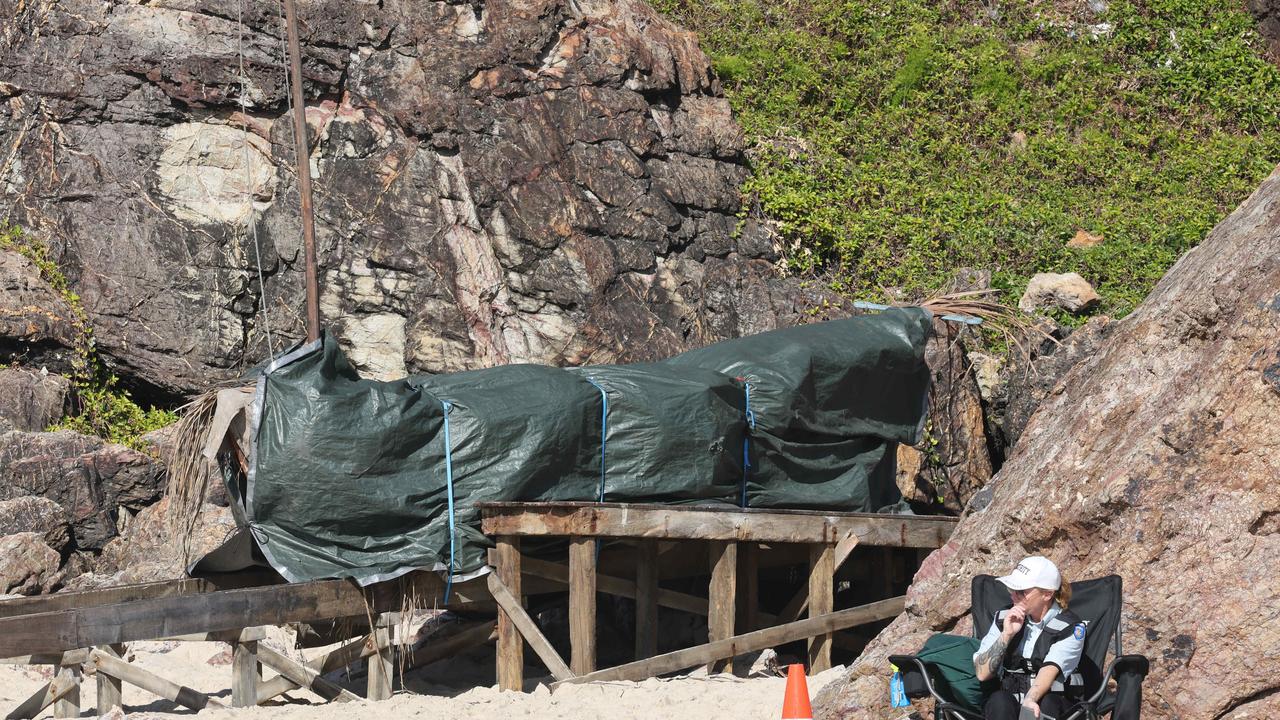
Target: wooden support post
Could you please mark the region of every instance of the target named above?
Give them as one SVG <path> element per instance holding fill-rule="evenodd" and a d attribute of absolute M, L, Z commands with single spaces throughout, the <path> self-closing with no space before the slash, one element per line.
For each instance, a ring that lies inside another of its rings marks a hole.
<path fill-rule="evenodd" d="M 737 633 L 741 634 L 753 631 L 760 627 L 759 608 L 759 558 L 760 548 L 758 543 L 741 543 L 739 551 L 737 606 Z"/>
<path fill-rule="evenodd" d="M 905 596 L 890 599 L 765 629 L 692 648 L 685 649 L 643 660 L 605 669 L 552 684 L 553 688 L 566 683 L 625 680 L 635 681 L 700 665 L 717 658 L 730 657 L 734 654 L 752 652 L 814 636 L 893 617 L 901 613 L 905 605 Z"/>
<path fill-rule="evenodd" d="M 519 599 L 512 595 L 495 573 L 490 573 L 488 577 L 488 589 L 500 607 L 505 610 L 530 646 L 543 662 L 555 679 L 564 680 L 576 676 L 556 652 L 521 605 Z"/>
<path fill-rule="evenodd" d="M 63 664 L 58 668 L 57 676 L 63 679 L 73 687 L 54 703 L 54 718 L 77 718 L 80 714 L 80 685 L 82 677 L 81 664 Z"/>
<path fill-rule="evenodd" d="M 96 689 L 96 707 L 98 715 L 107 715 L 114 707 L 123 705 L 122 692 L 122 680 L 103 673 L 97 673 L 95 677 Z M 97 649 L 116 658 L 122 658 L 126 652 L 124 644 L 103 645 Z"/>
<path fill-rule="evenodd" d="M 283 655 L 266 644 L 260 644 L 257 649 L 259 662 L 274 669 L 297 687 L 307 687 L 325 699 L 343 702 L 360 700 L 359 696 L 322 678 L 315 669 L 301 664 Z M 264 700 L 264 689 L 279 687 L 278 678 L 273 679 L 261 684 L 258 695 L 259 701 Z M 273 693 L 278 694 L 293 688 L 282 688 Z"/>
<path fill-rule="evenodd" d="M 6 720 L 25 720 L 36 717 L 43 710 L 79 686 L 61 677 L 56 676 L 53 680 L 40 688 L 6 716 Z"/>
<path fill-rule="evenodd" d="M 708 626 L 709 642 L 714 643 L 734 636 L 736 601 L 736 579 L 738 559 L 737 549 L 738 543 L 730 541 L 713 541 L 709 543 L 710 550 L 711 576 L 709 588 L 709 605 Z M 722 672 L 727 668 L 728 662 L 722 659 L 715 659 L 707 665 L 707 673 L 712 674 Z"/>
<path fill-rule="evenodd" d="M 780 622 L 790 622 L 798 619 L 808 607 L 809 599 L 808 586 L 801 588 L 778 616 Z M 835 545 L 833 573 L 843 566 L 859 543 L 859 538 L 855 535 L 848 535 Z"/>
<path fill-rule="evenodd" d="M 377 619 L 377 626 L 372 634 L 376 648 L 376 652 L 368 657 L 367 688 L 366 696 L 368 700 L 375 701 L 389 699 L 392 694 L 393 668 L 390 639 L 391 634 L 387 615 L 383 614 Z"/>
<path fill-rule="evenodd" d="M 833 611 L 834 547 L 827 544 L 812 544 L 810 551 L 809 603 L 809 618 L 821 617 Z M 810 674 L 816 674 L 831 668 L 831 633 L 827 632 L 810 638 L 808 648 L 809 652 Z"/>
<path fill-rule="evenodd" d="M 90 661 L 95 665 L 97 672 L 104 672 L 163 698 L 193 710 L 200 710 L 206 707 L 226 707 L 205 694 L 161 678 L 152 673 L 96 649 L 90 652 Z"/>
<path fill-rule="evenodd" d="M 659 573 L 657 540 L 644 539 L 639 541 L 637 548 L 635 596 L 636 612 L 636 632 L 635 659 L 639 660 L 657 655 Z"/>
<path fill-rule="evenodd" d="M 595 670 L 596 654 L 596 541 L 589 537 L 572 537 L 570 543 L 570 564 L 569 609 L 571 654 L 570 667 L 575 674 L 581 675 Z"/>
<path fill-rule="evenodd" d="M 497 622 L 496 679 L 500 690 L 523 691 L 523 642 L 516 627 L 507 613 L 500 608 Z M 521 560 L 518 537 L 501 536 L 496 539 L 496 562 L 495 571 L 501 581 L 517 599 L 521 598 Z"/>
<path fill-rule="evenodd" d="M 232 707 L 251 707 L 256 706 L 260 672 L 257 656 L 257 650 L 258 644 L 256 640 L 236 641 L 233 645 L 232 676 Z"/>
<path fill-rule="evenodd" d="M 495 640 L 498 636 L 495 623 L 491 621 L 480 621 L 447 637 L 429 640 L 427 644 L 413 651 L 405 665 L 409 668 L 418 667 L 451 657 L 474 646 Z M 523 642 L 513 624 L 517 642 Z"/>

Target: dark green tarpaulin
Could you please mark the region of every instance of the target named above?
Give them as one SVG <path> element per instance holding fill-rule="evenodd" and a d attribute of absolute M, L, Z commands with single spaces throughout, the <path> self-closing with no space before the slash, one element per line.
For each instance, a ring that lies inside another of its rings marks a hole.
<path fill-rule="evenodd" d="M 918 308 L 895 308 L 881 314 L 808 325 L 720 343 L 658 363 L 561 369 L 527 364 L 385 382 L 360 379 L 331 339 L 301 348 L 275 361 L 260 377 L 253 408 L 254 439 L 244 496 L 229 482 L 233 498 L 242 505 L 257 548 L 290 581 L 350 576 L 367 585 L 416 569 L 450 570 L 456 578 L 482 571 L 487 541 L 480 532 L 475 502 L 559 500 L 729 504 L 758 507 L 814 507 L 866 512 L 892 508 L 900 501 L 892 476 L 895 444 L 918 440 L 929 379 L 923 356 L 930 315 Z"/>

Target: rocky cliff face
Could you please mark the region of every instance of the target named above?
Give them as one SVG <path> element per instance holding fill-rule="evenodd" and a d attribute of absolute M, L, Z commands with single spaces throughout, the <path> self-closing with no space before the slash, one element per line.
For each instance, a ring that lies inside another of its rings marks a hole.
<path fill-rule="evenodd" d="M 1154 664 L 1146 685 L 1144 717 L 1191 719 L 1265 717 L 1280 711 L 1280 681 L 1275 674 L 1280 638 L 1280 576 L 1273 568 L 1280 555 L 1280 504 L 1274 485 L 1280 477 L 1280 437 L 1273 431 L 1280 405 L 1280 177 L 1277 170 L 1259 190 L 1174 267 L 1135 314 L 1110 326 L 1096 351 L 1078 360 L 1047 396 L 992 484 L 989 503 L 973 503 L 949 542 L 922 565 L 909 592 L 907 611 L 869 646 L 844 681 L 823 691 L 816 706 L 826 718 L 894 717 L 887 705 L 888 653 L 916 650 L 933 631 L 967 632 L 968 580 L 977 573 L 1007 570 L 1021 556 L 1038 552 L 1055 559 L 1071 579 L 1121 573 L 1126 585 L 1125 650 L 1148 655 Z"/>
<path fill-rule="evenodd" d="M 339 334 L 362 370 L 379 378 L 525 361 L 553 364 L 642 360 L 671 354 L 688 346 L 791 323 L 815 299 L 775 277 L 770 235 L 751 221 L 739 222 L 739 186 L 746 173 L 739 130 L 693 35 L 673 26 L 639 0 L 502 0 L 487 2 L 303 0 L 300 9 L 321 277 L 323 322 Z M 82 299 L 104 357 L 146 399 L 188 394 L 260 360 L 286 346 L 303 335 L 300 225 L 278 6 L 208 0 L 0 2 L 0 214 L 48 241 Z"/>

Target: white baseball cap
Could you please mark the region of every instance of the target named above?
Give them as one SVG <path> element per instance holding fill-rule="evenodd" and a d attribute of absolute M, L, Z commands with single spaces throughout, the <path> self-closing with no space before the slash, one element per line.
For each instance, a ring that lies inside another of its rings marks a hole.
<path fill-rule="evenodd" d="M 1060 589 L 1061 583 L 1061 575 L 1053 562 L 1042 556 L 1031 556 L 1022 560 L 1010 575 L 996 578 L 1011 590 L 1026 590 L 1032 588 L 1040 588 L 1053 591 Z"/>

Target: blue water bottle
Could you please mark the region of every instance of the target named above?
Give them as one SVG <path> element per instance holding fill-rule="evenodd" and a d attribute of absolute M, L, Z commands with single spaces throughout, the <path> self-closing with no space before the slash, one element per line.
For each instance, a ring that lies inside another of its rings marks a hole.
<path fill-rule="evenodd" d="M 903 679 L 900 671 L 895 668 L 890 681 L 890 685 L 891 707 L 895 708 L 910 707 L 910 701 L 906 696 Z"/>

